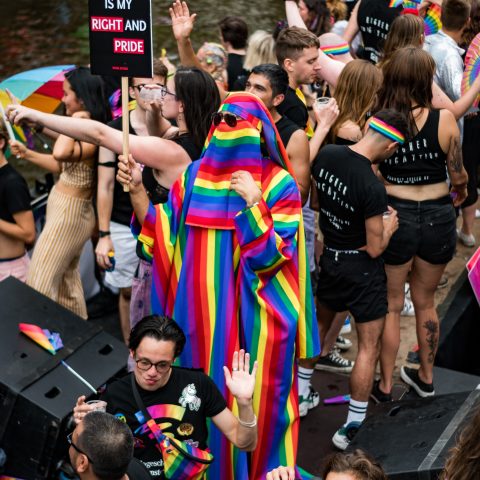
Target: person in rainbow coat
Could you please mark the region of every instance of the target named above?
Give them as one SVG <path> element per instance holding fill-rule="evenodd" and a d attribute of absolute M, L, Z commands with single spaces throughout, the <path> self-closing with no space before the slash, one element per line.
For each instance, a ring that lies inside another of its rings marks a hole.
<path fill-rule="evenodd" d="M 215 382 L 227 400 L 228 407 L 237 412 L 234 400 L 226 387 L 222 367 L 229 363 L 235 349 L 244 348 L 259 365 L 253 403 L 258 419 L 258 444 L 250 459 L 231 445 L 212 424 L 208 443 L 216 460 L 208 471 L 209 479 L 263 480 L 268 471 L 280 465 L 295 466 L 299 426 L 296 359 L 314 357 L 320 353 L 319 338 L 306 256 L 300 194 L 284 148 L 269 112 L 256 96 L 242 92 L 230 94 L 216 113 L 200 160 L 192 163 L 172 187 L 167 204 L 148 205 L 141 228 L 133 223 L 132 228 L 142 243 L 145 254 L 151 256 L 153 262 L 152 313 L 173 317 L 187 335 L 187 346 L 179 359 L 179 365 L 203 369 Z"/>

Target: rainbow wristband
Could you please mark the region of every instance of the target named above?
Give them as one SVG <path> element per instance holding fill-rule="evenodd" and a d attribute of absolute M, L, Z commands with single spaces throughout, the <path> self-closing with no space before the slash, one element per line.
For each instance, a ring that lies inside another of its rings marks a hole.
<path fill-rule="evenodd" d="M 405 141 L 405 137 L 395 128 L 389 125 L 385 122 L 373 116 L 369 124 L 369 128 L 370 128 L 390 139 L 399 143 L 399 144 L 403 144 Z"/>
<path fill-rule="evenodd" d="M 339 55 L 346 54 L 350 52 L 349 44 L 345 42 L 337 45 L 333 45 L 329 46 L 329 45 L 322 46 L 320 47 L 323 52 L 328 55 L 335 55 L 333 56 Z"/>

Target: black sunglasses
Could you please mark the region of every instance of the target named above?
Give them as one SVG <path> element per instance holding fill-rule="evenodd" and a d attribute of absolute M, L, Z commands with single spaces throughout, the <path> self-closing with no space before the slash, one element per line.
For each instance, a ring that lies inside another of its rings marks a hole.
<path fill-rule="evenodd" d="M 77 446 L 74 444 L 72 440 L 73 432 L 67 435 L 67 440 L 69 444 L 70 445 L 79 453 L 85 455 L 91 464 L 93 464 L 94 463 L 88 455 Z"/>
<path fill-rule="evenodd" d="M 233 114 L 226 112 L 216 112 L 212 114 L 212 121 L 215 126 L 217 126 L 221 123 L 222 119 L 224 120 L 227 125 L 233 128 L 237 125 L 237 117 Z"/>

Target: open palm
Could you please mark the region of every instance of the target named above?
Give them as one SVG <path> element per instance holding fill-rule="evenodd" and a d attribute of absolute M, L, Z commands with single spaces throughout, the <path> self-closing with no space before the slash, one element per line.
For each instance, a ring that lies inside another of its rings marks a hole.
<path fill-rule="evenodd" d="M 177 41 L 183 39 L 189 38 L 193 29 L 194 23 L 196 18 L 196 14 L 190 15 L 188 7 L 186 2 L 181 2 L 180 0 L 176 0 L 172 6 L 169 10 L 172 22 L 172 28 L 174 36 Z"/>
<path fill-rule="evenodd" d="M 224 366 L 224 369 L 226 384 L 233 396 L 239 401 L 250 401 L 253 395 L 255 386 L 257 367 L 257 363 L 255 360 L 251 374 L 250 372 L 250 355 L 243 350 L 239 352 L 234 352 L 231 374 L 228 368 Z"/>

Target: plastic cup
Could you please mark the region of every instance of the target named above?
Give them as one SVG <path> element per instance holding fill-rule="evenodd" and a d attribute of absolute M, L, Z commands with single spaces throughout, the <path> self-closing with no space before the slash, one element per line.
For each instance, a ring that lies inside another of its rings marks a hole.
<path fill-rule="evenodd" d="M 95 411 L 99 411 L 106 412 L 107 402 L 100 400 L 89 400 L 91 401 L 87 401 L 86 404 L 89 405 L 93 406 Z"/>
<path fill-rule="evenodd" d="M 328 97 L 320 97 L 315 100 L 314 107 L 317 111 L 319 111 L 325 108 L 331 99 Z"/>

